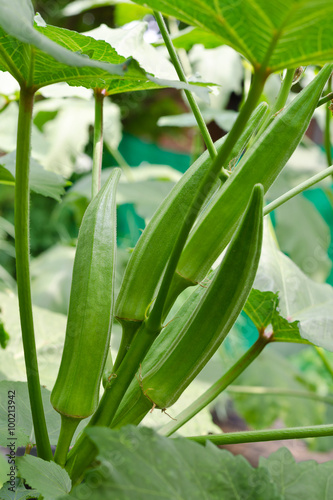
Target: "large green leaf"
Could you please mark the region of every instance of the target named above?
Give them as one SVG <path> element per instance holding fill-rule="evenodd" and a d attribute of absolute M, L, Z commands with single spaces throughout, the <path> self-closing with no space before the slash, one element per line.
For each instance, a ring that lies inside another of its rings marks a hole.
<path fill-rule="evenodd" d="M 276 494 L 276 490 L 270 479 L 267 469 L 253 469 L 243 457 L 234 457 L 230 453 L 210 445 L 203 447 L 184 439 L 170 439 L 159 436 L 149 428 L 128 426 L 116 432 L 106 428 L 92 428 L 87 431 L 99 451 L 98 458 L 102 465 L 86 476 L 86 482 L 74 489 L 70 495 L 62 498 L 81 499 L 83 494 L 95 500 L 107 500 L 115 498 L 119 500 L 155 500 L 159 498 L 174 500 L 247 500 L 280 500 L 280 496 Z"/>
<path fill-rule="evenodd" d="M 266 469 L 277 487 L 282 499 L 285 500 L 311 499 L 330 500 L 333 496 L 333 483 L 332 479 L 333 469 L 333 460 L 326 463 L 318 464 L 313 460 L 299 463 L 296 462 L 289 450 L 285 448 L 282 448 L 274 453 L 268 458 L 260 458 L 259 469 Z"/>
<path fill-rule="evenodd" d="M 30 0 L 13 0 L 12 2 L 0 3 L 0 69 L 9 71 L 20 84 L 27 83 L 38 88 L 62 81 L 75 86 L 83 86 L 89 88 L 106 88 L 110 94 L 114 93 L 145 88 L 155 88 L 159 85 L 190 89 L 204 97 L 208 94 L 206 88 L 166 80 L 158 79 L 147 75 L 134 59 L 127 60 L 121 56 L 104 40 L 99 40 L 68 30 L 46 25 L 44 21 L 38 15 L 34 25 L 33 8 Z"/>
<path fill-rule="evenodd" d="M 332 285 L 316 283 L 309 278 L 285 255 L 278 249 L 272 228 L 265 227 L 261 258 L 257 275 L 255 280 L 254 287 L 262 291 L 279 292 L 281 315 L 289 321 L 299 321 L 298 325 L 301 336 L 314 344 L 327 349 L 333 352 L 333 290 Z"/>
<path fill-rule="evenodd" d="M 333 32 L 331 28 L 333 21 L 333 5 L 331 0 L 240 0 L 236 2 L 232 0 L 194 0 L 190 2 L 186 0 L 136 0 L 140 4 L 145 4 L 154 9 L 175 17 L 189 24 L 214 33 L 220 37 L 221 42 L 229 45 L 242 54 L 250 61 L 255 68 L 263 64 L 274 72 L 282 69 L 317 63 L 322 64 L 333 60 Z"/>
<path fill-rule="evenodd" d="M 17 459 L 18 470 L 29 486 L 36 488 L 39 493 L 43 495 L 44 500 L 53 500 L 60 496 L 69 492 L 71 488 L 71 481 L 67 472 L 59 465 L 53 462 L 48 462 L 39 458 L 29 455 Z"/>

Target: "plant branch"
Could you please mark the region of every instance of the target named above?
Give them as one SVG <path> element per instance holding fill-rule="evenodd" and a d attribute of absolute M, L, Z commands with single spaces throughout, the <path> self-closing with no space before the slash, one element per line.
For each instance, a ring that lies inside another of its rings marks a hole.
<path fill-rule="evenodd" d="M 270 340 L 262 335 L 253 345 L 229 370 L 202 395 L 176 417 L 175 421 L 173 421 L 164 426 L 159 432 L 165 436 L 169 436 L 175 432 L 190 420 L 215 399 L 253 362 L 262 351 L 269 341 Z"/>
<path fill-rule="evenodd" d="M 128 182 L 134 182 L 135 180 L 131 168 L 123 156 L 118 149 L 111 148 L 108 144 L 108 149 L 110 153 L 114 158 L 118 165 L 122 170 L 127 178 Z"/>
<path fill-rule="evenodd" d="M 325 121 L 324 142 L 327 161 L 328 167 L 332 165 L 332 155 L 331 132 L 331 128 L 332 110 L 331 105 L 326 105 Z M 328 81 L 328 94 L 330 94 L 332 90 L 332 77 L 330 77 Z"/>
<path fill-rule="evenodd" d="M 329 101 L 333 100 L 333 92 L 331 92 L 327 94 L 318 101 L 317 107 L 319 107 L 324 104 L 328 102 Z"/>
<path fill-rule="evenodd" d="M 284 194 L 269 204 L 264 207 L 264 215 L 268 214 L 294 197 L 309 188 L 313 186 L 319 182 L 333 173 L 333 166 L 332 166 L 315 175 L 310 178 Z"/>
<path fill-rule="evenodd" d="M 310 399 L 324 403 L 328 404 L 333 405 L 333 397 L 328 396 L 324 396 L 314 393 L 304 391 L 300 391 L 287 389 L 274 388 L 257 386 L 240 386 L 232 385 L 225 390 L 228 392 L 238 394 L 247 394 L 267 396 L 271 395 L 278 396 L 283 396 L 301 398 Z"/>
<path fill-rule="evenodd" d="M 15 187 L 15 234 L 16 264 L 17 284 L 22 336 L 30 402 L 38 455 L 45 460 L 52 460 L 53 458 L 46 426 L 46 422 L 42 400 L 33 322 L 30 280 L 29 255 L 29 181 L 32 114 L 34 97 L 34 93 L 30 88 L 21 87 L 17 136 Z"/>
<path fill-rule="evenodd" d="M 315 350 L 322 361 L 324 366 L 329 374 L 333 379 L 333 369 L 331 365 L 327 359 L 324 353 L 323 349 L 320 348 L 316 346 L 314 346 Z"/>
<path fill-rule="evenodd" d="M 220 435 L 198 436 L 193 436 L 186 438 L 204 445 L 206 441 L 210 441 L 216 445 L 228 445 L 241 443 L 260 442 L 277 440 L 298 439 L 302 439 L 316 437 L 325 437 L 333 435 L 333 424 L 329 424 L 327 425 L 322 425 L 302 427 L 295 427 L 283 429 L 273 429 L 254 431 L 233 432 Z"/>
<path fill-rule="evenodd" d="M 268 126 L 272 121 L 277 113 L 283 109 L 287 101 L 288 96 L 292 85 L 295 73 L 295 69 L 288 69 L 284 78 L 281 85 L 279 92 L 275 101 L 268 115 L 261 126 L 257 134 L 256 138 L 258 138 L 261 134 Z"/>
<path fill-rule="evenodd" d="M 159 27 L 162 36 L 170 56 L 179 78 L 183 83 L 188 83 L 187 79 L 178 56 L 173 44 L 166 25 L 160 12 L 154 11 L 153 13 Z M 217 152 L 199 107 L 194 97 L 190 91 L 186 90 L 184 91 L 203 137 L 208 151 L 212 159 L 216 157 Z"/>
<path fill-rule="evenodd" d="M 101 186 L 101 170 L 102 166 L 103 146 L 103 105 L 105 94 L 102 90 L 96 88 L 94 92 L 95 106 L 94 136 L 93 143 L 93 156 L 92 179 L 92 199 L 96 196 Z"/>

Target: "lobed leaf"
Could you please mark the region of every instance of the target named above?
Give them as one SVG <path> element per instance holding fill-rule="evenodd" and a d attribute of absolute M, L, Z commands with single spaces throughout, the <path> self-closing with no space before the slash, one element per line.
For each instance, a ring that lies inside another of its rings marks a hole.
<path fill-rule="evenodd" d="M 183 0 L 136 0 L 136 3 L 147 5 L 153 9 L 175 17 L 188 24 L 217 35 L 220 39 L 220 43 L 229 45 L 242 54 L 256 68 L 262 65 L 268 68 L 271 73 L 287 68 L 293 68 L 300 65 L 321 64 L 333 61 L 333 33 L 331 28 L 333 20 L 333 5 L 331 0 L 269 0 L 240 0 L 236 2 L 232 0 L 194 0 L 190 2 Z"/>
<path fill-rule="evenodd" d="M 44 500 L 54 500 L 60 496 L 69 492 L 71 488 L 71 481 L 67 472 L 59 465 L 54 462 L 48 462 L 37 457 L 26 455 L 25 456 L 17 459 L 17 464 L 19 472 L 29 486 L 36 488 L 43 497 Z"/>
<path fill-rule="evenodd" d="M 320 347 L 333 351 L 333 316 L 332 312 L 333 298 L 333 289 L 331 285 L 316 283 L 309 278 L 285 255 L 279 250 L 273 235 L 273 229 L 266 227 L 262 252 L 258 272 L 255 280 L 254 287 L 262 291 L 279 292 L 281 315 L 289 321 L 297 321 L 301 337 Z"/>
<path fill-rule="evenodd" d="M 223 494 L 223 500 L 235 500 L 241 498 L 245 500 L 277 500 L 281 497 L 277 494 L 266 469 L 257 470 L 252 468 L 243 457 L 235 457 L 210 445 L 203 447 L 184 439 L 170 439 L 159 436 L 152 429 L 129 426 L 118 431 L 102 428 L 90 428 L 87 433 L 99 450 L 98 459 L 102 464 L 87 475 L 85 483 L 73 489 L 71 494 L 58 500 L 65 500 L 65 498 L 81 499 L 83 494 L 88 496 L 93 494 L 94 500 L 109 498 L 114 495 L 117 500 L 127 500 L 131 498 L 142 500 L 161 498 L 176 500 L 219 500 Z M 260 483 L 260 491 L 257 490 Z"/>
<path fill-rule="evenodd" d="M 104 40 L 97 40 L 93 38 L 73 31 L 46 25 L 40 16 L 36 16 L 34 24 L 32 3 L 28 0 L 13 0 L 11 3 L 0 3 L 0 70 L 9 71 L 20 84 L 28 83 L 37 89 L 58 82 L 66 82 L 71 85 L 105 89 L 111 94 L 116 93 L 170 85 L 175 88 L 192 90 L 205 99 L 208 93 L 207 89 L 199 86 L 185 84 L 181 82 L 155 78 L 147 75 L 134 59 L 127 60 L 121 56 Z"/>

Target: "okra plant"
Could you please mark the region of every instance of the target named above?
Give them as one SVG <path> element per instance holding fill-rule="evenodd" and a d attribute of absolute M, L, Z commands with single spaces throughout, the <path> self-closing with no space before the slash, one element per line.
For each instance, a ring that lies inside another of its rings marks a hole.
<path fill-rule="evenodd" d="M 332 320 L 322 307 L 322 315 L 296 314 L 288 301 L 288 288 L 261 286 L 264 258 L 278 252 L 268 214 L 277 207 L 332 174 L 330 132 L 331 75 L 333 70 L 333 7 L 330 0 L 281 0 L 201 1 L 137 0 L 136 15 L 153 15 L 173 65 L 168 80 L 133 52 L 124 54 L 114 44 L 129 32 L 104 28 L 84 34 L 46 24 L 29 0 L 0 2 L 0 71 L 10 73 L 20 86 L 15 168 L 11 168 L 12 154 L 1 159 L 0 182 L 15 186 L 15 240 L 17 292 L 27 383 L 1 381 L 1 445 L 9 450 L 7 457 L 0 456 L 0 498 L 92 499 L 195 498 L 240 498 L 287 499 L 307 493 L 307 480 L 299 479 L 306 467 L 320 498 L 329 498 L 331 462 L 321 466 L 296 464 L 285 449 L 262 461 L 256 469 L 212 445 L 333 436 L 331 423 L 224 434 L 195 435 L 174 439 L 169 438 L 225 391 L 236 389 L 232 384 L 253 362 L 255 367 L 264 348 L 271 343 L 302 344 L 316 348 L 331 376 L 333 372 L 321 348 L 332 349 Z M 31 146 L 34 102 L 41 102 L 44 88 L 59 82 L 92 90 L 95 106 L 90 202 L 82 219 L 76 247 L 66 331 L 57 377 L 47 389 L 41 387 L 31 293 L 29 236 L 30 230 L 29 197 L 38 173 L 52 185 L 67 183 L 58 174 L 32 169 Z M 148 222 L 131 253 L 116 295 L 117 225 L 117 191 L 122 168 L 113 168 L 107 181 L 102 184 L 103 112 L 112 94 L 171 86 L 182 90 L 207 148 L 172 188 Z M 250 81 L 234 123 L 226 135 L 213 143 L 197 99 L 207 100 L 215 82 L 190 81 L 183 68 L 187 50 L 199 42 L 210 48 L 228 45 L 241 54 Z M 328 167 L 267 205 L 265 196 L 302 140 L 315 112 L 327 107 L 325 143 Z M 220 349 L 243 310 L 258 329 L 257 339 L 240 357 L 222 368 L 219 379 L 177 415 L 173 406 Z M 333 302 L 331 285 L 316 284 L 304 277 L 309 292 L 302 309 Z M 301 67 L 313 65 L 316 74 L 298 93 L 290 93 Z M 265 102 L 266 83 L 278 72 L 283 76 L 274 102 Z M 111 356 L 110 343 L 117 324 L 122 326 L 121 340 L 116 356 Z M 149 414 L 161 419 L 157 432 L 139 423 Z M 288 472 L 297 491 L 293 493 L 287 479 L 276 473 L 277 464 Z M 174 18 L 189 26 L 170 35 L 167 25 L 175 27 Z M 26 446 L 24 458 L 15 456 L 17 445 Z M 27 437 L 25 419 L 32 420 L 33 433 Z M 301 396 L 326 399 L 310 390 Z M 29 453 L 36 444 L 38 459 Z M 27 417 L 25 403 L 28 397 L 30 410 Z M 325 328 L 322 336 L 313 333 Z"/>

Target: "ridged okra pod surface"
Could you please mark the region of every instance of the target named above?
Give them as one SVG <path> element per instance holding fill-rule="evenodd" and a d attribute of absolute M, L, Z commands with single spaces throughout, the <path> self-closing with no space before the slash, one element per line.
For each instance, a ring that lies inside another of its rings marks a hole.
<path fill-rule="evenodd" d="M 65 416 L 80 419 L 90 416 L 96 408 L 98 403 L 101 378 L 106 357 L 109 348 L 113 309 L 113 296 L 116 250 L 116 189 L 120 175 L 120 169 L 115 169 L 99 193 L 91 202 L 86 211 L 80 228 L 74 265 L 68 317 L 64 348 L 57 378 L 51 394 L 51 403 L 58 412 Z"/>
<path fill-rule="evenodd" d="M 211 266 L 227 245 L 244 210 L 251 192 L 252 186 L 256 183 L 262 184 L 266 192 L 280 173 L 301 140 L 309 124 L 322 92 L 333 69 L 333 64 L 328 64 L 319 73 L 310 84 L 297 95 L 289 105 L 279 112 L 272 122 L 240 161 L 229 178 L 215 195 L 210 204 L 201 214 L 190 236 L 179 261 L 174 281 L 187 279 L 189 283 L 198 283 L 205 277 Z M 172 285 L 177 291 L 177 283 Z M 208 231 L 208 227 L 215 230 Z"/>
<path fill-rule="evenodd" d="M 115 315 L 123 324 L 128 323 L 129 328 L 135 328 L 135 321 L 139 325 L 144 319 L 147 308 L 153 299 L 158 284 L 167 262 L 187 210 L 191 203 L 200 183 L 211 163 L 211 158 L 206 150 L 186 172 L 162 203 L 145 229 L 133 251 L 124 274 L 122 285 L 116 302 Z M 267 104 L 261 103 L 251 117 L 243 133 L 235 145 L 227 160 L 225 167 L 228 167 L 228 163 L 238 157 L 261 122 L 267 110 Z M 208 200 L 222 183 L 217 182 L 206 196 Z M 218 152 L 223 146 L 225 136 L 214 144 Z"/>
<path fill-rule="evenodd" d="M 174 320 L 169 323 L 157 338 L 143 363 L 141 372 L 138 376 L 139 380 L 133 382 L 116 416 L 112 425 L 117 426 L 138 421 L 153 404 L 162 409 L 172 405 L 209 360 L 225 338 L 243 308 L 252 287 L 259 261 L 261 251 L 263 223 L 263 189 L 261 185 L 256 185 L 245 213 L 219 268 L 214 273 L 211 282 L 207 288 L 198 287 L 176 314 Z"/>

